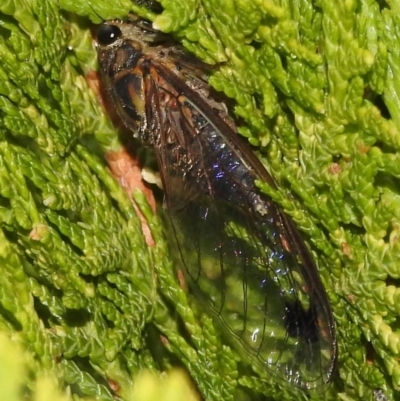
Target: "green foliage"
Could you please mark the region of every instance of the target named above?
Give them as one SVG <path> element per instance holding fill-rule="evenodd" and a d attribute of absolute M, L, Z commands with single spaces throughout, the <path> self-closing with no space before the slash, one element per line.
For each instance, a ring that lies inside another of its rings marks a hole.
<path fill-rule="evenodd" d="M 213 86 L 235 100 L 234 112 L 243 121 L 239 131 L 258 149 L 260 157 L 279 184 L 278 192 L 260 182 L 260 187 L 292 215 L 313 252 L 330 298 L 337 324 L 339 343 L 339 377 L 321 394 L 310 394 L 311 399 L 372 400 L 375 389 L 382 389 L 389 399 L 397 399 L 400 388 L 399 306 L 400 136 L 400 20 L 397 2 L 354 0 L 296 0 L 161 0 L 164 12 L 159 16 L 126 0 L 7 0 L 0 3 L 0 237 L 0 330 L 23 347 L 26 374 L 21 382 L 16 382 L 15 366 L 0 359 L 0 378 L 10 378 L 0 384 L 0 389 L 9 392 L 0 399 L 18 400 L 14 386 L 21 386 L 32 400 L 40 387 L 36 381 L 49 374 L 63 388 L 69 387 L 70 398 L 112 400 L 116 394 L 123 400 L 132 399 L 133 378 L 142 370 L 162 371 L 179 364 L 187 369 L 205 400 L 262 399 L 263 395 L 275 400 L 307 399 L 307 395 L 243 360 L 243 356 L 226 345 L 210 317 L 201 314 L 178 283 L 159 219 L 155 217 L 141 194 L 133 194 L 148 222 L 157 246 L 148 248 L 142 234 L 140 223 L 128 198 L 108 172 L 104 154 L 122 148 L 116 132 L 88 84 L 92 72 L 97 69 L 90 28 L 104 19 L 126 16 L 132 10 L 151 20 L 161 30 L 173 33 L 191 52 L 208 63 L 224 62 L 209 80 Z M 8 349 L 1 346 L 0 358 Z"/>
<path fill-rule="evenodd" d="M 133 386 L 130 387 L 126 395 L 125 399 L 139 401 L 165 401 L 178 400 L 187 401 L 198 401 L 198 397 L 191 386 L 187 377 L 182 371 L 174 370 L 166 375 L 161 375 L 154 372 L 142 371 L 137 377 Z M 27 399 L 24 394 L 25 378 L 32 370 L 33 365 L 31 356 L 27 352 L 23 352 L 20 347 L 3 333 L 0 333 L 0 395 L 1 399 L 9 401 L 21 401 Z M 54 376 L 51 371 L 45 373 L 42 371 L 37 374 L 36 380 L 31 383 L 29 399 L 33 401 L 69 401 L 73 399 L 78 399 L 69 391 L 60 391 Z M 94 400 L 95 398 L 84 397 L 86 401 Z"/>

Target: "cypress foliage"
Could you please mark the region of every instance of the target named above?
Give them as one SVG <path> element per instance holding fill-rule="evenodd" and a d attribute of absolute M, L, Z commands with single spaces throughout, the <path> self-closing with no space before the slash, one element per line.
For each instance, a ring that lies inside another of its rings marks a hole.
<path fill-rule="evenodd" d="M 1 399 L 19 400 L 22 393 L 33 399 L 56 393 L 54 382 L 66 393 L 57 399 L 138 399 L 133 380 L 142 370 L 154 371 L 148 386 L 154 388 L 166 382 L 153 378 L 175 365 L 187 370 L 205 400 L 307 400 L 352 400 L 397 399 L 400 386 L 399 343 L 400 211 L 400 78 L 400 16 L 397 2 L 354 0 L 162 0 L 163 14 L 156 14 L 127 0 L 5 0 L 0 3 L 0 332 L 0 391 L 6 391 Z M 212 86 L 234 100 L 232 112 L 240 121 L 239 131 L 257 148 L 259 156 L 279 185 L 277 191 L 260 182 L 260 188 L 282 206 L 294 219 L 314 255 L 334 312 L 339 339 L 339 369 L 337 378 L 325 391 L 308 394 L 282 382 L 272 372 L 261 370 L 227 344 L 209 315 L 203 313 L 180 286 L 170 258 L 160 219 L 153 213 L 141 191 L 132 194 L 150 228 L 155 245 L 148 247 L 132 202 L 107 169 L 106 155 L 123 150 L 117 131 L 105 113 L 93 88 L 97 62 L 90 29 L 104 19 L 126 17 L 131 10 L 153 21 L 158 29 L 171 33 L 198 58 L 209 63 L 221 63 L 209 79 Z M 188 381 L 180 376 L 171 387 L 186 398 Z M 173 390 L 165 384 L 165 391 L 149 393 L 147 399 L 162 400 Z"/>

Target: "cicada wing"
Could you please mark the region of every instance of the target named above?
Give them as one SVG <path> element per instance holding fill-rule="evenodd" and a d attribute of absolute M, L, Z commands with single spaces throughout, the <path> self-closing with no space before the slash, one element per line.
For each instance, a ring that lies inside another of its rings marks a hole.
<path fill-rule="evenodd" d="M 273 251 L 263 248 L 263 235 L 253 223 L 252 213 L 230 207 L 225 200 L 212 196 L 202 199 L 198 198 L 182 200 L 176 192 L 172 196 L 166 195 L 167 214 L 179 258 L 178 264 L 185 273 L 189 287 L 200 300 L 205 303 L 222 324 L 224 329 L 244 352 L 255 358 L 263 365 L 272 366 L 283 373 L 287 380 L 309 387 L 320 385 L 330 360 L 330 352 L 327 361 L 323 360 L 319 327 L 318 308 L 302 288 L 301 277 L 293 277 L 297 273 L 292 271 L 294 260 L 278 247 Z M 173 186 L 179 186 L 177 180 L 172 180 Z M 189 183 L 181 183 L 182 187 L 189 187 Z M 164 182 L 168 182 L 168 178 L 164 178 Z"/>
<path fill-rule="evenodd" d="M 267 201 L 262 215 L 250 202 L 243 202 L 256 187 L 239 182 L 229 157 L 217 159 L 212 154 L 214 148 L 219 146 L 213 140 L 215 128 L 207 116 L 195 109 L 184 93 L 176 94 L 158 75 L 149 73 L 145 77 L 147 119 L 158 121 L 154 126 L 160 139 L 155 148 L 165 192 L 165 203 L 178 266 L 185 274 L 189 288 L 207 307 L 221 324 L 227 334 L 241 349 L 264 367 L 281 372 L 287 380 L 303 387 L 312 388 L 320 385 L 329 379 L 332 362 L 333 344 L 330 311 L 325 308 L 327 300 L 322 287 L 322 295 L 311 286 L 321 286 L 320 282 L 313 283 L 303 272 L 316 267 L 299 252 L 298 238 L 293 237 L 294 226 L 288 227 L 287 218 L 273 202 Z M 242 193 L 241 204 L 232 199 Z M 309 262 L 311 266 L 301 266 Z"/>

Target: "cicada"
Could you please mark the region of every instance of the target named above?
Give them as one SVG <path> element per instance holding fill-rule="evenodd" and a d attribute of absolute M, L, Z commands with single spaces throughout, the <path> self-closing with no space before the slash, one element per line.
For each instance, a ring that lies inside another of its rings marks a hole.
<path fill-rule="evenodd" d="M 127 21 L 114 20 L 103 23 L 97 33 L 97 52 L 104 88 L 119 117 L 136 138 L 153 150 L 157 160 L 164 191 L 164 203 L 171 233 L 171 246 L 185 275 L 190 290 L 209 310 L 229 341 L 269 373 L 276 372 L 295 385 L 308 389 L 316 388 L 332 379 L 337 359 L 337 343 L 333 316 L 327 296 L 310 253 L 292 219 L 275 203 L 258 189 L 255 180 L 261 180 L 276 188 L 275 182 L 252 151 L 251 147 L 238 136 L 234 120 L 229 117 L 225 103 L 214 94 L 207 82 L 211 67 L 190 56 L 168 36 L 152 28 L 152 24 L 132 15 Z"/>

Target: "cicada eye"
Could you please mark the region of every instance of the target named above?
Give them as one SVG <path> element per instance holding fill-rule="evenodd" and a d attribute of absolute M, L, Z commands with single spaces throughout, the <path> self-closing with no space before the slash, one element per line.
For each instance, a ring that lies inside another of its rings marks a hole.
<path fill-rule="evenodd" d="M 113 43 L 119 38 L 121 37 L 122 33 L 122 32 L 119 27 L 115 25 L 103 24 L 99 29 L 97 36 L 97 41 L 100 45 L 105 46 L 109 45 Z"/>

